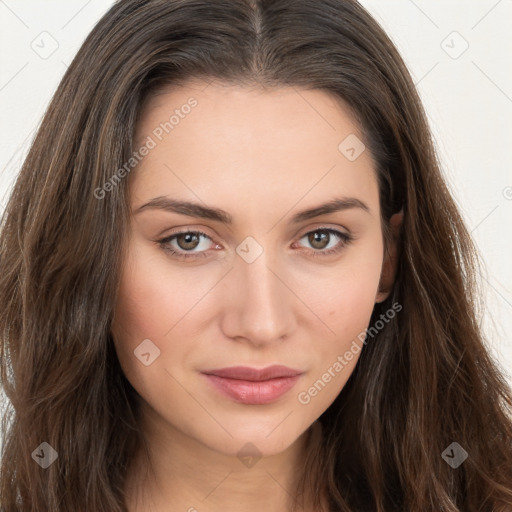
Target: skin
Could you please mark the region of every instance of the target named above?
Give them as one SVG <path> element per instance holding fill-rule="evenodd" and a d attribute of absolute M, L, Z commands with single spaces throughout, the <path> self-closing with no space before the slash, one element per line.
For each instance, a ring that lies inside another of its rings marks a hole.
<path fill-rule="evenodd" d="M 133 213 L 112 330 L 119 360 L 128 380 L 141 396 L 141 428 L 148 445 L 153 470 L 146 476 L 141 458 L 130 469 L 126 488 L 129 511 L 227 511 L 234 507 L 243 512 L 283 512 L 289 504 L 298 468 L 307 449 L 309 428 L 335 399 L 353 371 L 361 352 L 357 353 L 308 404 L 299 403 L 298 394 L 308 390 L 347 350 L 368 325 L 374 304 L 386 299 L 395 261 L 384 251 L 377 182 L 372 158 L 367 149 L 354 161 L 349 161 L 337 147 L 351 133 L 363 139 L 347 108 L 324 91 L 287 88 L 264 90 L 216 83 L 190 82 L 150 97 L 143 107 L 133 147 L 138 148 L 161 122 L 193 96 L 199 103 L 145 156 L 129 179 L 132 213 L 155 197 L 165 196 L 224 209 L 234 218 L 231 227 L 217 221 L 149 208 Z M 280 364 L 304 371 L 296 385 L 272 404 L 243 405 L 219 393 L 199 372 L 210 369 L 239 365 L 261 368 L 274 364 Z M 369 211 L 355 207 L 290 224 L 293 214 L 343 196 L 364 201 Z M 209 235 L 192 241 L 177 237 L 166 245 L 183 253 L 207 253 L 206 257 L 188 261 L 171 256 L 156 241 L 181 230 L 199 230 Z M 159 348 L 161 354 L 147 367 L 134 354 L 134 350 L 147 338 Z M 249 264 L 235 250 L 250 235 L 264 251 Z M 236 454 L 250 441 L 262 457 L 249 468 Z M 314 232 L 329 227 L 354 238 L 348 245 L 334 233 L 315 243 Z M 340 245 L 340 252 L 322 257 L 321 252 Z M 306 503 L 303 510 L 314 510 Z"/>

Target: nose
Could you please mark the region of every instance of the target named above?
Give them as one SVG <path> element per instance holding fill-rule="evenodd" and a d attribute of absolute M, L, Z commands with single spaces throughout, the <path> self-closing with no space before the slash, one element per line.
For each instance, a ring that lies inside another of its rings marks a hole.
<path fill-rule="evenodd" d="M 289 273 L 285 271 L 268 257 L 268 251 L 264 251 L 255 261 L 248 263 L 242 258 L 237 256 L 234 262 L 234 267 L 227 277 L 227 281 L 222 292 L 227 299 L 223 302 L 224 306 L 222 328 L 225 335 L 233 339 L 243 339 L 247 342 L 260 347 L 281 341 L 292 334 L 296 327 L 296 309 L 300 303 L 293 291 L 287 283 L 287 277 Z"/>

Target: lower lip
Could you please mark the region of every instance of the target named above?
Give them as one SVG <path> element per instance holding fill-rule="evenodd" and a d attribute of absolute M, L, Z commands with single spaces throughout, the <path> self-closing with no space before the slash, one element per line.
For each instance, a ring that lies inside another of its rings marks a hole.
<path fill-rule="evenodd" d="M 246 381 L 242 380 L 225 378 L 214 375 L 203 374 L 208 378 L 209 382 L 225 395 L 240 403 L 251 405 L 259 405 L 271 403 L 275 401 L 291 389 L 299 379 L 301 375 L 286 377 L 276 378 L 264 381 Z"/>

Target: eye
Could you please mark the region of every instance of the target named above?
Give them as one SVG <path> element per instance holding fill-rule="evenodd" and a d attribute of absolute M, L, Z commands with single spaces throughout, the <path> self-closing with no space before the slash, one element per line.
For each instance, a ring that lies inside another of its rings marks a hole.
<path fill-rule="evenodd" d="M 307 242 L 310 243 L 314 250 L 313 251 L 309 251 L 311 255 L 315 257 L 320 256 L 329 256 L 341 252 L 353 239 L 350 235 L 331 228 L 318 228 L 303 235 L 300 240 L 307 238 Z M 339 239 L 338 243 L 334 243 L 334 244 L 329 247 L 330 242 L 333 240 L 333 236 Z"/>
<path fill-rule="evenodd" d="M 169 236 L 157 241 L 160 247 L 167 252 L 173 257 L 185 260 L 208 256 L 208 247 L 213 241 L 209 236 L 200 231 L 182 231 Z M 312 245 L 313 249 L 308 252 L 313 256 L 329 256 L 341 252 L 353 239 L 350 235 L 331 228 L 318 228 L 307 233 L 300 238 L 300 240 L 307 238 L 308 243 Z M 340 240 L 329 248 L 329 244 L 333 239 L 333 235 Z M 210 243 L 205 243 L 201 248 L 201 240 L 210 240 Z"/>
<path fill-rule="evenodd" d="M 193 253 L 191 249 L 195 249 L 201 246 L 201 238 L 211 240 L 209 236 L 200 231 L 182 231 L 184 232 L 175 233 L 165 238 L 157 241 L 161 248 L 175 257 L 183 259 L 193 259 L 199 257 L 207 257 L 206 247 L 203 246 L 202 250 Z M 175 245 L 171 244 L 176 241 Z M 206 244 L 207 247 L 210 244 Z"/>

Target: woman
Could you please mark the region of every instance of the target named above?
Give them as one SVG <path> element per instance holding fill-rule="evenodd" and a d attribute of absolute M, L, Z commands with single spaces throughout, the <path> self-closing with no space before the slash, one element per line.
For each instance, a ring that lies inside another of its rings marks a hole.
<path fill-rule="evenodd" d="M 120 0 L 106 13 L 82 46 L 58 88 L 18 178 L 4 216 L 0 238 L 2 383 L 12 406 L 4 417 L 0 499 L 2 511 L 216 511 L 220 510 L 317 511 L 503 511 L 512 509 L 512 392 L 485 347 L 475 308 L 476 257 L 473 244 L 442 178 L 423 109 L 406 68 L 391 41 L 356 0 L 200 1 Z"/>

